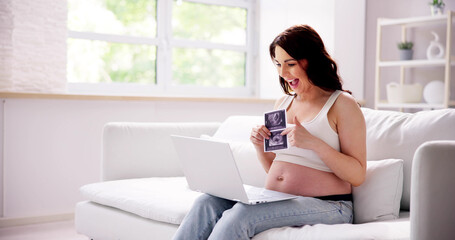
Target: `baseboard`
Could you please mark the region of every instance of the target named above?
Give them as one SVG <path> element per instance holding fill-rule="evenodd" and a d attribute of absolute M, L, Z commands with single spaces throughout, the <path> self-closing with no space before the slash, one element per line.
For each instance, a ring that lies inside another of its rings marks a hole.
<path fill-rule="evenodd" d="M 34 224 L 46 223 L 53 222 L 64 221 L 73 220 L 74 218 L 74 213 L 63 213 L 65 214 L 60 214 L 41 216 L 28 217 L 16 218 L 0 218 L 0 228 L 19 226 Z"/>

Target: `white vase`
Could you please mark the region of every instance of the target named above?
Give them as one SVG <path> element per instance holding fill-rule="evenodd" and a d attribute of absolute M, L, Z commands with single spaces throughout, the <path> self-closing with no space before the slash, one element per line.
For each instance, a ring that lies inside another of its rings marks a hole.
<path fill-rule="evenodd" d="M 432 41 L 427 49 L 426 53 L 427 57 L 429 60 L 436 59 L 442 59 L 444 56 L 444 52 L 445 50 L 443 46 L 439 41 L 439 36 L 435 32 L 431 32 L 434 36 L 434 40 Z"/>

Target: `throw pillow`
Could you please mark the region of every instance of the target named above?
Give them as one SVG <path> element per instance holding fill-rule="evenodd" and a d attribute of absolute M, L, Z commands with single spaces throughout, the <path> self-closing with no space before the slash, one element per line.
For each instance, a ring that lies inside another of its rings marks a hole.
<path fill-rule="evenodd" d="M 366 178 L 363 184 L 358 187 L 353 187 L 354 215 L 354 223 L 363 223 L 377 221 L 389 220 L 398 218 L 403 187 L 403 159 L 385 159 L 387 160 L 371 161 L 367 161 L 367 167 Z"/>
<path fill-rule="evenodd" d="M 214 137 L 219 139 L 223 139 L 231 141 L 242 142 L 249 142 L 249 140 L 252 128 L 258 125 L 264 124 L 264 120 L 263 116 L 230 116 L 224 121 L 222 123 L 213 136 Z"/>

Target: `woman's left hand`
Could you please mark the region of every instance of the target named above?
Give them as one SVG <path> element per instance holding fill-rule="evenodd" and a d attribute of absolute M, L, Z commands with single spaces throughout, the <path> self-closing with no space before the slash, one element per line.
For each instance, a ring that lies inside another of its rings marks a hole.
<path fill-rule="evenodd" d="M 294 122 L 295 126 L 286 128 L 281 134 L 282 135 L 287 135 L 287 138 L 290 146 L 293 146 L 306 149 L 311 149 L 314 143 L 319 140 L 319 139 L 315 137 L 303 126 L 301 124 L 298 120 L 296 116 L 294 118 Z"/>

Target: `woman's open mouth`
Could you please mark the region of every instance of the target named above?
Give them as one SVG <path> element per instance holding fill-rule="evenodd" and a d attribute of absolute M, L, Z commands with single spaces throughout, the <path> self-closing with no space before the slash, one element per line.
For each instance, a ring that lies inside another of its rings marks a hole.
<path fill-rule="evenodd" d="M 297 88 L 297 87 L 299 83 L 299 79 L 295 79 L 291 80 L 287 80 L 289 84 L 291 87 L 292 88 L 294 89 Z"/>

